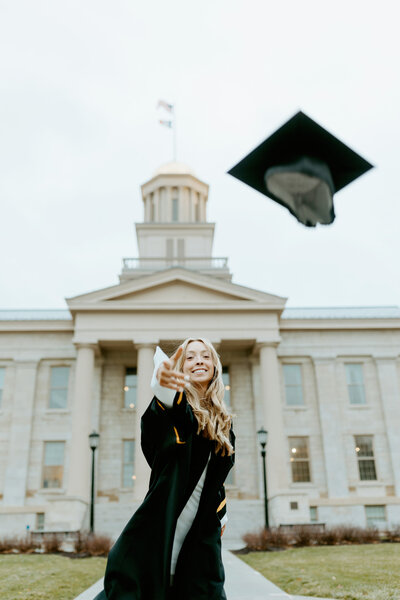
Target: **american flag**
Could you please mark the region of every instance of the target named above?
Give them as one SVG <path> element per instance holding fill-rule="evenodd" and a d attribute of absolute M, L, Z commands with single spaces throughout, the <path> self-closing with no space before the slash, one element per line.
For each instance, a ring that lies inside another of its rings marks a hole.
<path fill-rule="evenodd" d="M 168 103 L 167 102 L 163 100 L 159 100 L 157 106 L 157 108 L 161 107 L 168 111 L 169 112 L 173 113 L 173 105 Z"/>

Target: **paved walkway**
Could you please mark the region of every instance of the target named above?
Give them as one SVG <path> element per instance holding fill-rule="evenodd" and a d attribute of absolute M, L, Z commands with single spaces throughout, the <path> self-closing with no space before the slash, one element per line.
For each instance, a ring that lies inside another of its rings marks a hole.
<path fill-rule="evenodd" d="M 228 600 L 330 600 L 299 596 L 293 596 L 286 593 L 249 566 L 236 556 L 227 550 L 223 550 L 223 559 L 226 575 L 225 589 Z M 101 579 L 77 597 L 75 600 L 93 600 L 96 594 L 100 592 L 103 587 L 103 580 Z"/>

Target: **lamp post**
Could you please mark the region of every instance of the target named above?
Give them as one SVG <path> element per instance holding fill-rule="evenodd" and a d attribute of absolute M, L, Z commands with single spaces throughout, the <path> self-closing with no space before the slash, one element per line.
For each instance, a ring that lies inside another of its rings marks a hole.
<path fill-rule="evenodd" d="M 257 431 L 258 440 L 261 446 L 261 453 L 263 464 L 263 471 L 264 493 L 264 498 L 265 520 L 265 529 L 269 529 L 268 503 L 267 490 L 266 464 L 266 448 L 268 433 L 262 426 L 261 429 Z"/>
<path fill-rule="evenodd" d="M 97 432 L 93 431 L 89 436 L 89 444 L 92 451 L 92 458 L 91 481 L 91 495 L 90 518 L 90 532 L 93 533 L 94 531 L 94 482 L 95 460 L 95 452 L 98 446 L 99 436 Z"/>

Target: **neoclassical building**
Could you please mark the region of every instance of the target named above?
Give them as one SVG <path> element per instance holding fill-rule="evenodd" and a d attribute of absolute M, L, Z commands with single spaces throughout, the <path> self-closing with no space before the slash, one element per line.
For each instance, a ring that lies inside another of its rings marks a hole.
<path fill-rule="evenodd" d="M 67 310 L 0 310 L 0 534 L 30 529 L 73 530 L 87 525 L 90 490 L 91 453 L 87 436 L 95 429 L 100 435 L 96 459 L 96 530 L 117 535 L 147 490 L 149 472 L 140 449 L 140 417 L 151 399 L 150 383 L 155 345 L 170 353 L 187 336 L 206 336 L 217 346 L 224 368 L 226 399 L 233 411 L 237 441 L 236 465 L 226 485 L 230 520 L 226 535 L 234 537 L 263 525 L 262 466 L 256 432 L 262 425 L 268 430 L 267 471 L 270 520 L 273 525 L 316 522 L 389 525 L 400 522 L 400 309 L 395 307 L 373 308 L 285 308 L 286 298 L 233 284 L 226 257 L 212 257 L 214 224 L 207 221 L 208 186 L 183 164 L 171 162 L 159 169 L 141 189 L 145 221 L 135 224 L 140 256 L 124 259 L 118 284 L 67 299 Z"/>

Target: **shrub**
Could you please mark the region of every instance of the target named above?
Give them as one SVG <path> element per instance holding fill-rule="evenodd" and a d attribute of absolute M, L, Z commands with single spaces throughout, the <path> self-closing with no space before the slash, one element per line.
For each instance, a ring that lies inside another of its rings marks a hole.
<path fill-rule="evenodd" d="M 18 538 L 16 537 L 7 536 L 7 537 L 0 538 L 0 553 L 7 553 L 11 552 L 17 548 L 18 542 Z"/>
<path fill-rule="evenodd" d="M 400 524 L 396 524 L 398 525 L 392 525 L 392 526 L 389 530 L 385 532 L 384 537 L 384 541 L 393 542 L 400 542 Z"/>
<path fill-rule="evenodd" d="M 60 552 L 62 543 L 62 539 L 60 535 L 54 533 L 47 536 L 44 536 L 43 541 L 43 545 L 45 553 L 55 553 Z"/>
<path fill-rule="evenodd" d="M 257 551 L 268 550 L 279 548 L 285 548 L 289 546 L 289 538 L 287 534 L 275 528 L 267 529 L 263 528 L 256 532 L 245 534 L 242 538 L 249 550 Z"/>
<path fill-rule="evenodd" d="M 11 552 L 20 553 L 31 553 L 41 546 L 32 540 L 30 535 L 27 535 L 23 537 L 11 536 L 5 537 L 0 539 L 0 553 L 13 553 Z"/>
<path fill-rule="evenodd" d="M 20 553 L 32 553 L 36 551 L 36 549 L 40 548 L 40 543 L 33 541 L 32 537 L 28 534 L 27 535 L 23 537 L 18 539 L 18 542 L 16 548 Z"/>
<path fill-rule="evenodd" d="M 292 546 L 301 547 L 315 545 L 360 544 L 372 543 L 381 541 L 381 536 L 379 530 L 372 528 L 364 528 L 346 525 L 341 525 L 324 529 L 306 524 L 307 525 L 289 526 L 282 526 L 282 528 L 262 529 L 259 532 L 249 533 L 243 536 L 247 551 L 260 551 L 273 550 L 279 548 L 286 548 Z M 400 539 L 400 525 L 390 533 L 390 541 Z"/>
<path fill-rule="evenodd" d="M 86 551 L 86 546 L 87 538 L 88 534 L 85 532 L 78 531 L 74 543 L 74 549 L 75 553 L 80 554 L 85 553 Z"/>
<path fill-rule="evenodd" d="M 109 536 L 92 534 L 87 537 L 87 551 L 90 556 L 107 556 L 113 544 L 112 540 Z"/>
<path fill-rule="evenodd" d="M 369 528 L 365 529 L 361 529 L 360 534 L 360 536 L 358 540 L 358 543 L 371 543 L 378 542 L 381 540 L 381 536 L 379 530 L 375 528 Z"/>
<path fill-rule="evenodd" d="M 316 537 L 317 537 L 316 542 L 319 545 L 334 545 L 340 542 L 340 533 L 337 527 L 331 527 L 319 532 Z"/>
<path fill-rule="evenodd" d="M 292 533 L 290 537 L 293 544 L 298 547 L 309 546 L 315 543 L 316 537 L 317 532 L 311 528 L 307 526 L 300 526 L 302 525 L 293 527 Z"/>
<path fill-rule="evenodd" d="M 75 552 L 81 554 L 87 554 L 91 556 L 107 556 L 113 544 L 113 542 L 110 537 L 103 535 L 92 534 L 88 532 L 83 532 L 79 531 L 76 539 L 74 545 Z"/>

